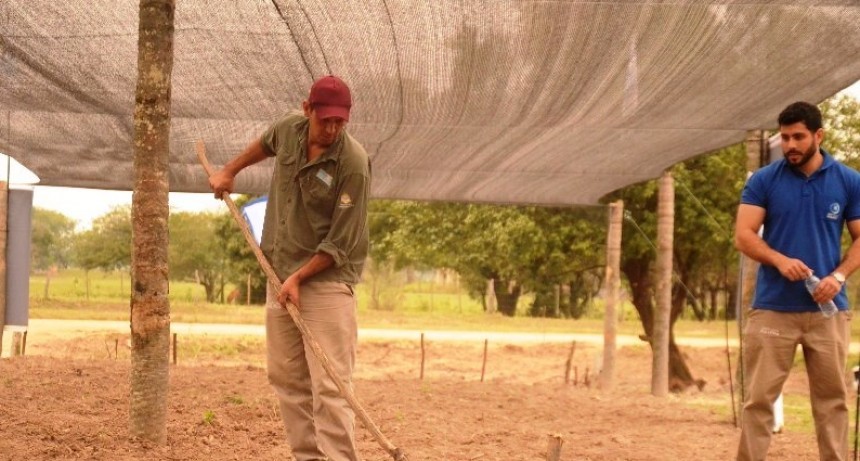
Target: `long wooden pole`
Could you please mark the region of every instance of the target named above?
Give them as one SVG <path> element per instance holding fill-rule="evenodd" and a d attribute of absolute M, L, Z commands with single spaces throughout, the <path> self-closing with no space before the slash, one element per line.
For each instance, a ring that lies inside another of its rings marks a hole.
<path fill-rule="evenodd" d="M 348 387 L 343 382 L 334 369 L 327 356 L 306 325 L 302 318 L 300 313 L 294 304 L 287 302 L 284 306 L 303 336 L 304 340 L 345 399 L 365 426 L 369 430 L 380 445 L 385 450 L 392 456 L 395 461 L 407 461 L 407 457 L 403 451 L 392 444 L 382 433 Z M 280 289 L 282 283 L 276 273 L 263 254 L 237 207 L 227 192 L 223 192 L 222 198 L 230 210 L 233 217 L 260 264 L 270 283 L 276 289 Z M 198 140 L 196 147 L 198 158 L 209 177 L 215 173 L 206 156 L 204 143 Z"/>
<path fill-rule="evenodd" d="M 663 397 L 669 394 L 669 352 L 671 312 L 672 277 L 673 271 L 672 258 L 674 222 L 674 182 L 670 171 L 665 171 L 659 181 L 659 195 L 657 215 L 658 221 L 657 288 L 657 310 L 654 320 L 652 339 L 652 351 L 653 355 L 652 370 L 652 396 Z"/>
<path fill-rule="evenodd" d="M 8 183 L 4 181 L 0 181 L 0 357 L 2 357 L 3 341 L 3 333 L 5 326 L 5 319 L 7 299 L 6 274 L 7 270 L 6 257 L 8 210 L 7 204 L 8 194 Z"/>
<path fill-rule="evenodd" d="M 605 298 L 603 366 L 600 375 L 600 386 L 604 389 L 609 389 L 613 387 L 615 382 L 615 370 L 617 339 L 617 315 L 620 296 L 620 263 L 624 206 L 623 201 L 619 200 L 609 205 L 609 212 L 606 256 L 605 279 L 606 294 Z"/>

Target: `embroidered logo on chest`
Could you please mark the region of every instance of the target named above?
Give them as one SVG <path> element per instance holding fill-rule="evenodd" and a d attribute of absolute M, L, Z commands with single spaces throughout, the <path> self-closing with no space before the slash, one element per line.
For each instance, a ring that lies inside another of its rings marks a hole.
<path fill-rule="evenodd" d="M 840 216 L 840 214 L 841 208 L 839 203 L 835 202 L 829 206 L 829 211 L 826 215 L 827 219 L 834 220 L 838 220 Z"/>

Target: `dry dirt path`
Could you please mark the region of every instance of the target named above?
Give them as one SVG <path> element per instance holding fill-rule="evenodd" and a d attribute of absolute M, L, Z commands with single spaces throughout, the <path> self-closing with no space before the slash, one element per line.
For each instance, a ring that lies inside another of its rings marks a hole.
<path fill-rule="evenodd" d="M 586 344 L 603 345 L 603 334 L 573 333 L 522 332 L 434 330 L 394 329 L 375 329 L 359 328 L 359 338 L 363 340 L 409 340 L 418 339 L 423 332 L 427 341 L 456 342 L 480 342 L 485 340 L 515 344 L 554 343 L 569 343 L 573 341 Z M 47 319 L 31 319 L 28 329 L 28 342 L 69 338 L 97 332 L 129 333 L 129 321 L 69 320 Z M 197 335 L 232 335 L 265 336 L 265 330 L 263 325 L 233 324 L 183 323 L 175 322 L 171 324 L 171 331 L 180 335 L 190 334 Z M 692 347 L 725 347 L 726 343 L 724 338 L 677 337 L 676 341 L 678 345 Z M 618 347 L 641 344 L 642 340 L 633 335 L 617 335 L 616 340 Z M 737 339 L 729 338 L 730 347 L 737 347 Z"/>

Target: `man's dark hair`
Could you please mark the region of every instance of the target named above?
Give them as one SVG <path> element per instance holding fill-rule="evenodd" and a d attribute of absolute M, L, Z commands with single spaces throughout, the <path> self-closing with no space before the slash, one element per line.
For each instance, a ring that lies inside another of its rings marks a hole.
<path fill-rule="evenodd" d="M 815 132 L 822 127 L 822 116 L 820 111 L 817 106 L 809 103 L 800 101 L 791 104 L 784 109 L 778 116 L 778 122 L 780 126 L 792 125 L 801 121 L 811 132 Z"/>

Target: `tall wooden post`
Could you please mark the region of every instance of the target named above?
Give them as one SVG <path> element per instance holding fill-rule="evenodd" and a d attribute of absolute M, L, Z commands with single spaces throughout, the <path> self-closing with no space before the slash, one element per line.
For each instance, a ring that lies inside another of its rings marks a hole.
<path fill-rule="evenodd" d="M 166 443 L 166 428 L 170 333 L 170 310 L 168 296 L 168 203 L 169 181 L 168 169 L 169 149 L 171 79 L 173 63 L 173 48 L 175 0 L 140 0 L 136 100 L 134 115 L 134 192 L 132 198 L 133 251 L 132 257 L 131 333 L 132 337 L 130 436 L 160 444 Z"/>
<path fill-rule="evenodd" d="M 8 209 L 8 184 L 0 180 L 0 357 L 2 357 L 3 341 L 3 333 L 5 326 L 6 304 L 6 253 Z"/>
<path fill-rule="evenodd" d="M 618 304 L 620 297 L 620 263 L 622 228 L 624 205 L 621 199 L 609 205 L 607 240 L 607 249 L 604 286 L 606 291 L 605 299 L 604 330 L 603 364 L 600 376 L 600 387 L 606 389 L 614 387 Z"/>
<path fill-rule="evenodd" d="M 766 154 L 764 147 L 765 133 L 760 130 L 749 130 L 745 143 L 747 155 L 746 162 L 747 170 L 750 174 L 758 169 L 765 164 L 764 157 Z M 759 264 L 755 261 L 749 258 L 743 257 L 743 274 L 742 308 L 739 319 L 739 324 L 743 324 L 746 317 L 746 311 L 752 307 L 752 299 L 755 289 L 755 282 Z"/>
<path fill-rule="evenodd" d="M 741 417 L 737 419 L 739 426 L 743 417 L 742 409 L 747 393 L 747 388 L 743 363 L 743 345 L 744 337 L 743 333 L 749 311 L 752 307 L 753 297 L 755 290 L 757 273 L 759 268 L 759 262 L 740 254 L 741 278 L 740 276 L 741 290 L 740 303 L 737 313 L 738 336 L 741 344 L 738 371 L 737 375 L 739 384 L 740 397 L 738 401 L 737 413 Z M 746 163 L 748 174 L 751 174 L 767 163 L 768 152 L 766 147 L 767 133 L 760 130 L 750 130 L 745 141 L 746 153 Z"/>
<path fill-rule="evenodd" d="M 666 170 L 659 181 L 659 194 L 657 216 L 657 234 L 658 241 L 656 294 L 657 298 L 657 309 L 654 320 L 652 343 L 653 358 L 652 371 L 652 394 L 659 397 L 668 396 L 670 322 L 673 264 L 672 260 L 674 221 L 674 185 L 673 178 L 670 172 Z"/>

